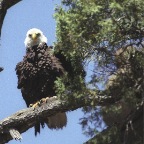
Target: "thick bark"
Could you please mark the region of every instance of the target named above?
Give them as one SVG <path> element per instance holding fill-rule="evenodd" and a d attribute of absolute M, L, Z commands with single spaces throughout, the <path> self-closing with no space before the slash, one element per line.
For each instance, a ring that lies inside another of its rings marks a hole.
<path fill-rule="evenodd" d="M 100 96 L 96 96 L 94 97 L 86 97 L 78 99 L 77 98 L 77 102 L 73 103 L 68 103 L 65 101 L 61 101 L 56 98 L 50 98 L 50 101 L 49 99 L 48 103 L 41 105 L 43 106 L 38 107 L 34 110 L 33 108 L 29 108 L 22 110 L 21 110 L 14 114 L 0 121 L 0 144 L 3 144 L 11 140 L 12 138 L 12 136 L 10 134 L 10 130 L 16 129 L 20 133 L 27 131 L 27 130 L 35 125 L 36 121 L 39 121 L 44 118 L 50 116 L 59 112 L 63 112 L 70 111 L 83 107 L 88 106 L 90 106 L 92 101 L 94 100 L 96 105 L 104 105 L 112 103 L 115 101 L 114 99 L 110 97 Z"/>
<path fill-rule="evenodd" d="M 21 1 L 22 0 L 0 0 L 0 37 L 1 35 L 1 31 L 4 19 L 5 16 L 8 9 L 12 6 Z"/>

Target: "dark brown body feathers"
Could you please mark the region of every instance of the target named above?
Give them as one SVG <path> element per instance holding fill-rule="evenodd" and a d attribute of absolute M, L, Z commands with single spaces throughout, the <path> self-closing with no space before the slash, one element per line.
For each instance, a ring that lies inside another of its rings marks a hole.
<path fill-rule="evenodd" d="M 64 69 L 61 64 L 59 60 L 53 54 L 53 52 L 51 48 L 47 47 L 46 43 L 42 45 L 38 46 L 39 47 L 35 46 L 32 48 L 28 48 L 27 51 L 26 55 L 23 60 L 23 61 L 17 64 L 16 69 L 16 73 L 18 77 L 18 88 L 22 90 L 22 95 L 24 99 L 26 102 L 27 106 L 38 101 L 43 98 L 48 97 L 54 96 L 55 94 L 54 86 L 54 82 L 58 76 L 59 77 L 62 76 L 64 73 Z"/>
<path fill-rule="evenodd" d="M 22 94 L 23 98 L 25 101 L 28 108 L 30 104 L 34 104 L 35 103 L 43 98 L 55 96 L 56 95 L 54 87 L 54 82 L 56 78 L 62 76 L 65 72 L 65 71 L 61 63 L 58 58 L 54 57 L 53 50 L 44 43 L 38 46 L 30 47 L 32 48 L 27 48 L 26 56 L 24 56 L 23 61 L 19 62 L 16 67 L 16 73 L 18 77 L 18 88 L 21 89 Z M 47 120 L 48 120 L 46 123 L 51 129 L 53 125 L 57 128 L 61 128 L 66 125 L 67 121 L 66 115 L 63 113 L 61 113 L 52 118 L 55 119 L 56 124 L 49 124 L 48 125 L 48 121 L 52 121 L 51 120 L 50 116 Z M 37 134 L 37 132 L 40 132 L 40 124 L 38 123 L 35 127 L 35 134 Z M 42 123 L 41 121 L 42 126 L 44 125 L 45 119 Z M 63 117 L 61 121 L 59 117 Z M 59 122 L 58 124 L 57 120 L 58 118 Z"/>

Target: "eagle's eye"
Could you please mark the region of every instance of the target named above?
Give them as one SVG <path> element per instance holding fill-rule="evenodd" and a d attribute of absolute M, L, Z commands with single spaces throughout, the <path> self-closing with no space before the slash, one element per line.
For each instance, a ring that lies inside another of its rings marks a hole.
<path fill-rule="evenodd" d="M 31 34 L 28 35 L 31 39 L 32 35 Z"/>
<path fill-rule="evenodd" d="M 35 34 L 38 36 L 40 36 L 40 33 Z"/>

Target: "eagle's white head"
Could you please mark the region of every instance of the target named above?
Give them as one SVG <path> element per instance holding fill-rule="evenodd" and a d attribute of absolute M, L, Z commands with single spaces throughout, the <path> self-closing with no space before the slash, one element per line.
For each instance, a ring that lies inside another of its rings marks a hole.
<path fill-rule="evenodd" d="M 33 28 L 29 30 L 28 31 L 26 35 L 25 42 L 24 40 L 25 47 L 31 47 L 39 44 L 43 42 L 47 43 L 47 39 L 44 35 L 42 31 L 36 28 Z"/>

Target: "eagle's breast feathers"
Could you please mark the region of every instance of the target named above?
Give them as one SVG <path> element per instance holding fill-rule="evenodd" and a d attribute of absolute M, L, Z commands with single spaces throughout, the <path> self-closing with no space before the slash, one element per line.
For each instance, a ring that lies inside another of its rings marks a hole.
<path fill-rule="evenodd" d="M 50 47 L 48 47 L 46 43 L 43 43 L 38 46 L 30 47 L 32 48 L 27 48 L 27 53 L 25 57 L 24 55 L 23 61 L 17 64 L 16 69 L 18 77 L 18 88 L 23 88 L 22 93 L 24 99 L 27 98 L 27 94 L 30 95 L 29 99 L 34 99 L 32 100 L 25 100 L 28 101 L 35 101 L 35 102 L 42 98 L 55 95 L 54 84 L 54 80 L 55 82 L 56 78 L 62 76 L 65 72 L 64 68 L 63 68 L 61 63 L 60 63 L 59 59 L 54 56 L 53 51 Z M 28 106 L 31 103 L 27 103 Z"/>

